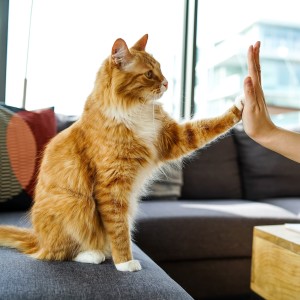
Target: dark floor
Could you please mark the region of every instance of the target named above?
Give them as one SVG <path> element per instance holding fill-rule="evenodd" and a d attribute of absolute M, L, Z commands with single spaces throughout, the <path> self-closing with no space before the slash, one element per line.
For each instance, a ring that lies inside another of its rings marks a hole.
<path fill-rule="evenodd" d="M 263 300 L 265 299 L 261 297 L 254 293 L 249 294 L 251 295 L 247 295 L 236 297 L 232 297 L 212 298 L 206 299 L 209 300 Z"/>

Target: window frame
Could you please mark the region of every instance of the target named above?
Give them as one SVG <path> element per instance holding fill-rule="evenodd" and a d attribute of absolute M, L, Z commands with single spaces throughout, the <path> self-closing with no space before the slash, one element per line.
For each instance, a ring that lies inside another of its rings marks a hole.
<path fill-rule="evenodd" d="M 4 102 L 5 104 L 6 82 L 6 77 L 7 55 L 7 46 L 8 30 L 8 26 L 9 4 L 9 0 L 4 0 L 0 1 L 0 42 L 1 40 L 0 49 L 0 102 Z"/>
<path fill-rule="evenodd" d="M 181 103 L 181 119 L 186 120 L 190 119 L 194 114 L 195 110 L 194 104 L 194 100 L 196 77 L 197 50 L 197 45 L 196 41 L 197 35 L 197 28 L 198 6 L 198 0 L 185 0 L 184 26 L 184 37 L 183 50 L 182 83 L 181 88 L 183 97 Z"/>

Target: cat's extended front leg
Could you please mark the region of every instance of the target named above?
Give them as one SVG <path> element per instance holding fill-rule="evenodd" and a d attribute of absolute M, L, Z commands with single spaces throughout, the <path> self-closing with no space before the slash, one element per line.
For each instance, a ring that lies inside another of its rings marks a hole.
<path fill-rule="evenodd" d="M 164 161 L 177 159 L 192 152 L 193 151 L 204 146 L 211 141 L 223 134 L 241 120 L 242 112 L 242 102 L 239 102 L 240 106 L 237 104 L 233 106 L 225 113 L 219 117 L 195 121 L 188 122 L 184 124 L 179 124 L 174 121 L 168 120 L 165 123 L 160 138 L 158 147 L 161 161 Z"/>
<path fill-rule="evenodd" d="M 138 260 L 134 260 L 132 256 L 131 243 L 131 239 L 129 219 L 129 203 L 127 199 L 122 195 L 122 188 L 116 197 L 115 193 L 110 192 L 106 194 L 101 193 L 99 197 L 99 208 L 102 220 L 110 241 L 113 260 L 118 271 L 128 271 L 132 272 L 141 270 L 141 266 Z M 112 192 L 114 189 L 112 186 L 111 188 Z"/>

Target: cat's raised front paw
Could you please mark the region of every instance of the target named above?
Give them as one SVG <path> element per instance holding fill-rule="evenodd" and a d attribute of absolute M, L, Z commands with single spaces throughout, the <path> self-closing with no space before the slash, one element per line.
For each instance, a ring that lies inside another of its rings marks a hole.
<path fill-rule="evenodd" d="M 244 97 L 245 99 L 244 95 L 240 95 L 236 97 L 235 100 L 235 106 L 241 111 L 243 110 L 244 104 Z"/>
<path fill-rule="evenodd" d="M 127 271 L 132 272 L 141 270 L 142 268 L 139 261 L 137 260 L 130 260 L 130 261 L 122 263 L 117 264 L 115 265 L 118 271 Z"/>

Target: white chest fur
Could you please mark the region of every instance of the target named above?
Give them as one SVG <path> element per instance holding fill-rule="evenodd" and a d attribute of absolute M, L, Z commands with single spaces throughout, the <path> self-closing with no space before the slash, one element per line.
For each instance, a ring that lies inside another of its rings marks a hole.
<path fill-rule="evenodd" d="M 141 106 L 133 111 L 131 111 L 126 120 L 126 125 L 135 133 L 137 137 L 145 143 L 150 150 L 154 159 L 157 155 L 157 150 L 155 145 L 155 141 L 160 131 L 162 125 L 161 121 L 155 118 L 155 104 L 150 104 Z M 150 163 L 139 170 L 132 188 L 131 201 L 131 215 L 134 216 L 137 208 L 137 200 L 144 192 L 144 188 L 147 184 L 155 171 L 157 167 L 153 159 L 153 163 Z"/>
<path fill-rule="evenodd" d="M 130 122 L 129 126 L 138 136 L 140 138 L 146 142 L 148 146 L 152 145 L 156 139 L 160 129 L 161 122 L 155 118 L 155 104 L 150 104 L 148 105 L 144 105 L 138 108 L 130 114 L 129 118 Z"/>
<path fill-rule="evenodd" d="M 155 146 L 155 141 L 160 131 L 161 121 L 155 118 L 155 109 L 154 104 L 148 104 L 150 105 L 145 105 L 133 112 L 131 116 L 131 120 L 129 126 L 137 136 L 140 139 L 150 148 L 152 155 L 157 156 L 157 150 Z M 142 179 L 140 183 L 145 181 L 152 173 L 155 168 L 154 162 L 153 165 L 147 165 L 149 166 L 140 171 L 139 177 Z"/>
<path fill-rule="evenodd" d="M 125 110 L 121 107 L 116 107 L 108 109 L 105 112 L 108 117 L 116 121 L 124 124 L 128 128 L 132 130 L 138 137 L 146 142 L 148 146 L 151 144 L 153 144 L 159 133 L 161 125 L 162 127 L 161 121 L 155 118 L 155 105 L 161 105 L 154 102 L 149 102 L 149 103 L 134 107 L 129 110 Z"/>
<path fill-rule="evenodd" d="M 135 107 L 128 111 L 124 111 L 120 109 L 113 111 L 113 115 L 114 119 L 122 123 L 133 132 L 136 137 L 147 145 L 153 153 L 151 154 L 156 154 L 156 150 L 154 146 L 154 143 L 160 131 L 162 124 L 160 120 L 155 117 L 155 106 L 160 105 L 153 102 L 148 102 L 150 103 L 140 105 Z"/>

